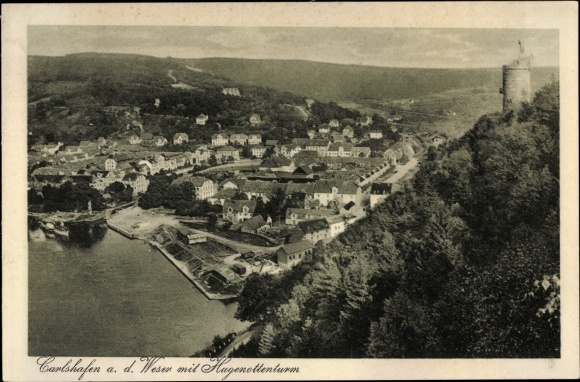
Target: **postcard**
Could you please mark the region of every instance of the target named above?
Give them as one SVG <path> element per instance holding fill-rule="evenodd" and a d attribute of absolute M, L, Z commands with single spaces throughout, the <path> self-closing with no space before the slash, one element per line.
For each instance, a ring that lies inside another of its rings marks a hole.
<path fill-rule="evenodd" d="M 578 378 L 578 45 L 577 4 L 564 2 L 422 3 L 337 3 L 12 4 L 2 6 L 3 276 L 3 377 L 9 381 L 413 379 Z"/>

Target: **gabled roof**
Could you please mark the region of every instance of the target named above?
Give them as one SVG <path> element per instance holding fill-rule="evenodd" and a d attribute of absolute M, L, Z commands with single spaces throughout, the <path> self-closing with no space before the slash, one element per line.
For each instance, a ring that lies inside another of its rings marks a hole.
<path fill-rule="evenodd" d="M 212 197 L 212 198 L 219 199 L 229 199 L 236 195 L 237 194 L 237 190 L 233 189 L 225 189 L 221 190 Z"/>
<path fill-rule="evenodd" d="M 265 141 L 266 146 L 276 146 L 278 144 L 278 140 L 269 139 L 271 140 L 266 140 L 266 143 Z"/>
<path fill-rule="evenodd" d="M 262 137 L 261 134 L 250 134 L 249 133 L 248 138 L 256 139 L 260 139 L 261 141 Z"/>
<path fill-rule="evenodd" d="M 238 139 L 246 139 L 249 137 L 246 134 L 242 133 L 238 134 L 231 134 L 230 137 L 231 140 Z"/>
<path fill-rule="evenodd" d="M 174 140 L 181 138 L 183 138 L 188 139 L 188 135 L 185 133 L 176 133 L 173 137 Z"/>
<path fill-rule="evenodd" d="M 185 183 L 183 182 L 188 182 L 192 183 L 195 187 L 202 187 L 205 182 L 210 181 L 211 183 L 211 180 L 202 177 L 196 176 L 191 175 L 189 174 L 176 179 L 172 182 L 172 185 L 179 185 Z"/>
<path fill-rule="evenodd" d="M 231 146 L 223 146 L 216 151 L 221 152 L 236 152 L 239 150 Z"/>
<path fill-rule="evenodd" d="M 227 134 L 217 133 L 219 134 L 214 134 L 212 135 L 212 139 L 229 139 L 229 138 Z"/>
<path fill-rule="evenodd" d="M 260 166 L 261 167 L 275 168 L 284 166 L 288 166 L 292 164 L 291 160 L 283 156 L 279 155 L 269 158 L 264 160 Z"/>
<path fill-rule="evenodd" d="M 302 174 L 309 175 L 313 173 L 312 169 L 309 167 L 305 165 L 300 165 L 302 166 L 297 167 L 295 171 L 292 173 L 297 174 Z"/>
<path fill-rule="evenodd" d="M 248 207 L 249 211 L 249 212 L 253 213 L 256 209 L 257 201 L 253 200 L 226 200 L 224 204 L 224 211 L 226 211 L 230 208 L 232 208 L 233 212 L 241 212 L 244 206 Z"/>
<path fill-rule="evenodd" d="M 292 244 L 287 244 L 280 248 L 280 250 L 284 252 L 288 255 L 291 255 L 297 253 L 303 252 L 307 250 L 309 250 L 313 248 L 312 244 L 307 240 L 303 240 Z"/>
<path fill-rule="evenodd" d="M 314 219 L 316 220 L 303 221 L 298 223 L 297 225 L 305 234 L 312 233 L 328 229 L 329 225 L 326 219 Z"/>
<path fill-rule="evenodd" d="M 266 225 L 266 221 L 264 219 L 261 215 L 258 215 L 253 217 L 242 223 L 242 226 L 244 226 L 252 230 L 256 230 Z"/>

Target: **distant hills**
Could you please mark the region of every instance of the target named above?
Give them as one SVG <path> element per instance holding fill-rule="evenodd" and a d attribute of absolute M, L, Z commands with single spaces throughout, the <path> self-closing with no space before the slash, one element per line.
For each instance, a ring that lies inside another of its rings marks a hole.
<path fill-rule="evenodd" d="M 488 88 L 499 89 L 502 84 L 502 68 L 462 69 L 394 68 L 333 64 L 298 60 L 261 60 L 226 58 L 206 58 L 208 59 L 186 60 L 190 66 L 218 76 L 230 78 L 234 81 L 272 88 L 282 91 L 287 91 L 323 101 L 335 101 L 390 100 L 419 97 L 461 88 Z M 549 81 L 552 75 L 558 77 L 558 67 L 538 67 L 532 69 L 532 79 L 534 91 Z"/>
<path fill-rule="evenodd" d="M 242 126 L 248 113 L 256 113 L 271 117 L 271 122 L 279 126 L 285 126 L 298 115 L 299 121 L 306 117 L 304 97 L 324 102 L 334 102 L 367 115 L 403 114 L 404 119 L 398 126 L 412 129 L 433 131 L 450 136 L 459 136 L 472 127 L 479 116 L 501 111 L 502 97 L 498 91 L 502 84 L 502 68 L 457 69 L 394 68 L 334 64 L 295 60 L 261 60 L 226 58 L 185 59 L 155 57 L 132 54 L 82 53 L 56 57 L 28 56 L 28 101 L 32 105 L 50 100 L 52 107 L 74 107 L 86 109 L 96 105 L 138 105 L 147 113 L 192 116 L 202 113 L 211 114 L 217 122 L 225 126 Z M 536 91 L 553 77 L 558 79 L 558 67 L 532 67 L 532 91 Z M 244 96 L 240 98 L 221 99 L 221 90 L 225 87 L 238 87 Z M 156 97 L 163 100 L 160 110 L 150 110 Z M 297 109 L 291 113 L 279 105 L 295 105 Z M 48 113 L 44 106 L 36 109 L 36 114 L 42 116 Z M 293 122 L 291 129 L 296 129 L 299 124 Z M 47 120 L 42 125 L 55 124 Z M 318 122 L 315 117 L 309 123 Z"/>

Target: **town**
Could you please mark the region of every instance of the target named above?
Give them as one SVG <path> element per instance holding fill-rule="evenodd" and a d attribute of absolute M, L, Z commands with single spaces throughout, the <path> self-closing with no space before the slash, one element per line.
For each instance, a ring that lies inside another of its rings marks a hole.
<path fill-rule="evenodd" d="M 105 106 L 103 112 L 124 120 L 126 125 L 122 132 L 73 145 L 63 142 L 33 145 L 29 153 L 29 192 L 41 196 L 46 187 L 59 188 L 68 183 L 88 185 L 102 195 L 108 209 L 107 220 L 108 227 L 131 238 L 140 238 L 151 242 L 210 298 L 230 298 L 240 291 L 245 277 L 252 273 L 279 272 L 311 258 L 316 246 L 329 242 L 399 189 L 403 181 L 409 178 L 428 147 L 441 145 L 445 138 L 432 133 L 398 133 L 397 123 L 403 117 L 395 116 L 386 120 L 391 134 L 387 137 L 383 128 L 373 128 L 373 118 L 367 115 L 357 119 L 331 119 L 308 130 L 307 136 L 282 140 L 266 139 L 259 133 L 230 133 L 225 126 L 206 143 L 195 139 L 195 132 L 206 128 L 213 117 L 200 114 L 191 125 L 191 133 L 176 133 L 172 136 L 154 135 L 142 124 L 141 108 L 129 106 Z M 163 199 L 153 204 L 144 202 L 156 177 L 171 178 L 170 186 L 177 187 L 186 184 L 192 191 L 184 202 L 203 203 L 206 208 L 188 209 L 183 213 L 166 208 Z M 42 214 L 45 221 L 62 225 L 66 224 L 60 214 Z M 263 122 L 257 113 L 248 117 L 248 125 L 259 128 Z M 221 93 L 233 97 L 243 97 L 238 88 L 224 88 Z M 307 98 L 302 107 L 306 121 L 314 101 Z"/>

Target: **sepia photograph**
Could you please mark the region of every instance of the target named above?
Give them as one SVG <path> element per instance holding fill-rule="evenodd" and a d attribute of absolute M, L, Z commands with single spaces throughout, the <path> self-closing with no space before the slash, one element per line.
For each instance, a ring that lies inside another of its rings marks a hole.
<path fill-rule="evenodd" d="M 23 317 L 19 339 L 30 373 L 28 380 L 219 379 L 392 378 L 391 374 L 365 374 L 364 362 L 412 361 L 546 360 L 546 366 L 578 354 L 578 323 L 565 326 L 565 320 L 578 319 L 578 290 L 561 294 L 566 285 L 578 287 L 578 247 L 577 210 L 577 114 L 566 122 L 576 129 L 571 136 L 563 131 L 562 103 L 577 108 L 577 93 L 560 90 L 570 78 L 562 52 L 568 38 L 556 24 L 531 26 L 526 22 L 496 26 L 309 23 L 300 25 L 223 22 L 166 22 L 168 16 L 179 19 L 176 9 L 166 8 L 166 18 L 151 23 L 132 6 L 127 10 L 137 22 L 110 23 L 97 17 L 20 24 L 25 43 L 18 68 L 20 79 L 18 154 L 19 218 L 25 227 L 18 240 Z M 313 374 L 316 361 L 330 368 L 342 361 L 360 364 L 349 373 Z M 5 198 L 10 182 L 3 174 L 3 207 L 13 199 Z M 579 374 L 577 358 L 566 370 Z M 3 291 L 11 287 L 3 271 Z M 200 5 L 189 10 L 209 10 L 210 4 Z M 563 161 L 565 144 L 572 161 Z M 397 378 L 422 377 L 398 372 Z M 8 128 L 3 117 L 3 142 Z"/>

